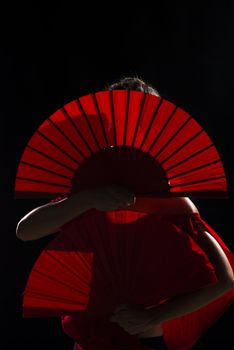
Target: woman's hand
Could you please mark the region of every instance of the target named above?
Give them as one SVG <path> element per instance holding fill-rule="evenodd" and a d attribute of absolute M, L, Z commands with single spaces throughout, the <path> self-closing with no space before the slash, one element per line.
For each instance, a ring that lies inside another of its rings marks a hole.
<path fill-rule="evenodd" d="M 102 211 L 110 211 L 115 210 L 121 207 L 129 207 L 135 203 L 136 199 L 133 193 L 128 189 L 124 187 L 120 186 L 114 186 L 108 185 L 106 186 L 100 186 L 83 191 L 87 201 L 89 201 L 91 207 L 95 208 Z"/>
<path fill-rule="evenodd" d="M 123 304 L 125 305 L 120 305 L 115 309 L 114 314 L 110 317 L 110 321 L 112 322 L 116 322 L 130 334 L 133 335 L 139 334 L 149 330 L 152 328 L 152 324 L 150 324 L 151 318 L 150 320 L 149 311 L 142 306 L 141 305 Z"/>

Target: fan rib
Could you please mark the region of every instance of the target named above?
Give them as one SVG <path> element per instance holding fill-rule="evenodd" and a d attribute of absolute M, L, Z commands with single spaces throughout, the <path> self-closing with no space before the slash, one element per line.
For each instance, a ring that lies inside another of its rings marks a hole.
<path fill-rule="evenodd" d="M 55 296 L 54 293 L 51 297 L 51 295 L 44 292 L 43 293 L 39 293 L 33 290 L 30 290 L 25 293 L 25 294 L 29 299 L 30 297 L 32 298 L 44 300 L 46 299 L 48 301 L 55 301 L 57 300 L 58 302 L 63 301 L 67 303 L 67 304 L 74 305 L 74 304 L 83 306 L 83 303 L 79 303 L 77 300 L 71 301 L 71 299 L 68 299 L 64 297 L 60 296 Z M 79 293 L 85 296 L 86 298 L 88 295 L 87 293 L 87 295 L 79 291 Z"/>
<path fill-rule="evenodd" d="M 101 149 L 101 147 L 96 137 L 95 132 L 94 132 L 90 122 L 86 113 L 84 110 L 84 109 L 81 103 L 80 99 L 77 99 L 76 101 L 78 105 L 78 106 L 80 109 L 84 118 L 85 118 L 87 124 L 94 139 L 96 144 L 99 149 L 100 151 Z M 94 153 L 93 149 L 92 152 L 93 153 Z"/>
<path fill-rule="evenodd" d="M 65 107 L 62 107 L 62 110 L 64 114 L 69 119 L 73 126 L 76 131 L 81 138 L 84 143 L 90 152 L 93 153 L 93 152 L 90 146 L 86 140 L 83 135 L 77 127 L 73 120 L 70 116 L 68 112 L 66 111 Z"/>
<path fill-rule="evenodd" d="M 51 118 L 48 118 L 48 121 L 58 130 L 71 145 L 84 159 L 88 159 L 87 158 L 85 155 L 74 143 L 65 133 L 61 128 L 60 130 L 60 127 L 56 124 L 54 122 Z"/>
<path fill-rule="evenodd" d="M 78 292 L 82 294 L 86 296 L 88 295 L 75 288 L 71 286 L 71 285 L 64 282 L 60 279 L 58 279 L 54 277 L 50 274 L 50 275 L 45 273 L 41 271 L 36 268 L 34 268 L 34 272 L 35 272 L 47 279 L 51 281 L 51 280 L 59 284 L 65 286 L 63 287 L 69 288 L 76 292 L 78 291 L 80 291 Z"/>
<path fill-rule="evenodd" d="M 95 235 L 95 240 L 99 239 L 99 240 L 98 244 L 101 249 L 102 246 L 102 253 L 100 249 L 99 252 L 99 257 L 100 258 L 96 259 L 96 263 L 95 266 L 97 270 L 98 261 L 102 268 L 100 270 L 101 275 L 103 275 L 103 271 L 107 271 L 107 275 L 112 277 L 110 277 L 108 282 L 112 285 L 112 294 L 116 290 L 115 279 L 113 276 L 113 270 L 112 270 L 108 267 L 112 265 L 111 264 L 108 260 L 107 253 L 106 255 L 105 250 L 103 247 L 103 242 L 104 240 L 102 238 L 102 230 L 99 225 L 99 223 L 96 223 L 96 228 L 97 230 L 100 234 Z M 103 282 L 104 280 L 108 288 L 109 286 L 106 279 L 104 278 L 103 277 Z"/>
<path fill-rule="evenodd" d="M 87 282 L 80 276 L 82 275 L 80 275 L 71 269 L 68 264 L 66 264 L 61 260 L 58 259 L 52 254 L 47 250 L 44 252 L 53 260 L 66 270 L 66 269 L 75 277 L 79 279 L 85 284 Z"/>
<path fill-rule="evenodd" d="M 162 152 L 175 138 L 187 124 L 187 123 L 192 119 L 190 115 L 188 118 L 181 126 L 170 138 L 161 148 L 154 156 L 154 158 L 157 158 Z"/>
<path fill-rule="evenodd" d="M 200 131 L 199 131 L 195 134 L 188 140 L 185 142 L 179 147 L 174 151 L 167 157 L 163 160 L 161 161 L 161 165 L 163 164 L 177 153 L 186 146 L 190 143 L 202 133 L 205 131 L 201 129 Z"/>
<path fill-rule="evenodd" d="M 113 97 L 113 90 L 110 90 L 109 92 L 110 100 L 111 114 L 113 126 L 114 143 L 114 146 L 118 145 L 117 144 L 117 135 L 116 131 L 115 114 L 114 104 Z"/>
<path fill-rule="evenodd" d="M 60 240 L 60 242 L 63 246 L 64 242 L 65 244 L 70 241 L 71 245 L 71 246 L 75 247 L 77 244 L 76 240 L 70 235 L 65 235 L 65 232 L 63 232 L 63 234 L 59 236 L 57 236 L 58 243 Z M 80 258 L 82 261 L 88 272 L 92 272 L 92 271 L 89 265 L 82 255 L 81 254 Z M 79 233 L 79 238 L 80 240 L 81 236 Z"/>
<path fill-rule="evenodd" d="M 166 122 L 162 128 L 161 129 L 157 136 L 156 136 L 154 141 L 152 143 L 148 150 L 149 154 L 150 153 L 152 149 L 163 133 L 169 123 L 175 114 L 176 110 L 177 112 L 178 107 L 176 106 L 175 106 L 172 112 L 168 118 Z"/>
<path fill-rule="evenodd" d="M 107 147 L 108 145 L 108 139 L 107 137 L 105 128 L 101 114 L 99 106 L 97 101 L 96 94 L 92 94 L 92 98 L 97 112 L 97 114 L 99 118 L 102 129 L 102 130 L 106 144 Z"/>
<path fill-rule="evenodd" d="M 49 142 L 52 144 L 64 154 L 69 158 L 74 161 L 77 165 L 81 165 L 80 164 L 77 160 L 77 159 L 74 158 L 63 149 L 59 146 L 53 141 L 50 139 L 39 130 L 36 130 L 37 134 L 38 133 Z"/>
<path fill-rule="evenodd" d="M 63 163 L 43 152 L 29 145 L 25 146 L 36 152 L 40 154 L 54 162 L 60 165 L 69 170 L 74 171 L 77 169 L 72 168 L 69 166 Z"/>
<path fill-rule="evenodd" d="M 176 175 L 172 176 L 168 178 L 169 180 L 185 175 L 201 169 L 208 167 L 217 163 L 220 163 L 220 160 L 216 160 L 211 162 L 210 162 L 196 167 L 186 171 L 180 173 Z"/>
<path fill-rule="evenodd" d="M 142 141 L 140 145 L 140 149 L 142 150 L 143 145 L 146 140 L 147 137 L 151 129 L 152 125 L 153 124 L 155 119 L 162 104 L 163 100 L 161 97 L 160 100 L 151 118 L 151 120 L 146 131 Z"/>
<path fill-rule="evenodd" d="M 127 90 L 127 95 L 126 110 L 125 121 L 124 132 L 124 136 L 123 145 L 126 146 L 127 131 L 128 125 L 128 120 L 129 110 L 130 94 L 130 90 Z"/>
<path fill-rule="evenodd" d="M 193 181 L 185 183 L 183 183 L 176 185 L 172 185 L 169 187 L 173 188 L 180 187 L 184 187 L 190 185 L 201 183 L 217 180 L 221 179 L 225 179 L 225 176 L 223 175 L 221 176 L 213 177 L 205 179 L 197 180 L 198 181 Z"/>
<path fill-rule="evenodd" d="M 211 145 L 207 146 L 200 150 L 196 152 L 191 155 L 190 155 L 182 160 L 172 165 L 168 168 L 165 169 L 166 172 L 170 171 L 180 165 L 202 153 L 215 146 L 213 144 L 209 144 Z"/>
<path fill-rule="evenodd" d="M 67 185 L 50 182 L 34 179 L 30 178 L 20 177 L 17 176 L 17 179 L 21 180 L 25 180 L 26 181 L 39 183 L 43 184 L 47 184 L 58 187 L 67 188 L 71 188 L 71 186 Z"/>
<path fill-rule="evenodd" d="M 147 94 L 144 94 L 142 99 L 139 112 L 138 117 L 136 124 L 134 133 L 132 141 L 132 147 L 134 147 L 135 142 L 139 127 L 141 118 L 142 117 L 142 113 L 145 105 L 146 95 Z"/>
<path fill-rule="evenodd" d="M 23 161 L 21 161 L 21 164 L 24 164 L 32 167 L 35 168 L 42 170 L 49 173 L 54 174 L 63 178 L 65 178 L 71 180 L 72 178 L 65 175 L 63 175 L 54 171 L 50 170 L 46 168 L 44 168 L 40 166 L 27 162 Z"/>

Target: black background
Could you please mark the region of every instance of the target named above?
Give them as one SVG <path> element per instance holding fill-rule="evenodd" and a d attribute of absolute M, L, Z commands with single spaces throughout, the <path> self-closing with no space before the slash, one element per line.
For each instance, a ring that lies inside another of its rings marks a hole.
<path fill-rule="evenodd" d="M 233 236 L 233 145 L 234 73 L 234 1 L 154 2 L 154 9 L 149 2 L 131 4 L 126 2 L 84 3 L 77 1 L 35 2 L 16 4 L 9 2 L 1 8 L 0 32 L 1 46 L 0 54 L 1 84 L 1 151 L 1 195 L 2 249 L 0 266 L 3 282 L 1 287 L 2 321 L 1 349 L 6 350 L 15 348 L 30 349 L 72 349 L 73 341 L 63 333 L 59 319 L 22 319 L 21 296 L 30 271 L 42 248 L 52 239 L 54 235 L 36 241 L 24 243 L 15 238 L 16 224 L 27 212 L 47 202 L 42 200 L 14 200 L 14 181 L 19 160 L 25 146 L 38 126 L 57 109 L 76 98 L 86 94 L 104 89 L 105 85 L 125 76 L 138 75 L 153 85 L 166 98 L 180 106 L 192 115 L 206 130 L 214 142 L 222 157 L 229 185 L 229 199 L 210 200 L 200 199 L 195 202 L 204 218 L 213 226 L 232 251 L 234 251 Z M 234 344 L 233 328 L 234 312 L 232 306 L 212 328 L 207 331 L 197 343 L 194 349 L 205 349 L 216 348 L 231 349 Z"/>

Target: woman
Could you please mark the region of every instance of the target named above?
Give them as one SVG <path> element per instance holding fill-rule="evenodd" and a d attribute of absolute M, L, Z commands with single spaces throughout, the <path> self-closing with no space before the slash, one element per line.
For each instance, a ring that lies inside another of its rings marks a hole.
<path fill-rule="evenodd" d="M 217 279 L 216 283 L 209 285 L 189 293 L 177 296 L 165 302 L 158 305 L 146 308 L 138 305 L 119 305 L 110 319 L 110 324 L 117 324 L 128 334 L 138 339 L 146 348 L 165 349 L 182 349 L 181 345 L 175 345 L 175 340 L 171 341 L 169 334 L 172 334 L 170 320 L 177 319 L 192 312 L 200 309 L 232 290 L 234 281 L 233 271 L 228 259 L 221 246 L 213 236 L 208 231 L 207 226 L 202 220 L 198 220 L 197 225 L 200 234 L 193 237 L 209 258 L 215 270 Z M 17 237 L 25 241 L 36 239 L 57 232 L 66 223 L 85 212 L 91 208 L 106 212 L 115 210 L 121 207 L 129 209 L 134 207 L 136 199 L 133 193 L 127 189 L 117 186 L 105 186 L 90 190 L 85 190 L 58 201 L 46 204 L 33 210 L 21 219 L 17 226 Z M 163 217 L 170 216 L 175 216 L 183 218 L 193 217 L 199 215 L 198 210 L 189 198 L 169 198 L 165 199 L 159 198 L 154 199 L 154 209 L 157 214 Z M 124 78 L 119 82 L 109 86 L 108 89 L 128 89 L 141 91 L 159 96 L 158 92 L 151 86 L 140 79 L 136 78 Z M 78 328 L 82 326 L 76 319 L 65 319 L 64 323 L 66 332 L 76 341 L 76 337 L 74 329 L 77 321 Z M 146 209 L 147 203 L 144 203 L 139 209 L 143 211 Z M 195 337 L 191 336 L 190 344 L 194 343 Z M 79 343 L 79 335 L 77 338 Z M 139 345 L 139 341 L 135 346 Z M 84 320 L 81 321 L 85 324 Z"/>

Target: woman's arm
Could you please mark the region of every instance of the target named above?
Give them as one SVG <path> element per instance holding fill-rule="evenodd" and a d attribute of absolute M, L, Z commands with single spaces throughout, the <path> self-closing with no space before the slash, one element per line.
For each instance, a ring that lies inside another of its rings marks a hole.
<path fill-rule="evenodd" d="M 58 202 L 45 204 L 32 210 L 21 219 L 17 225 L 16 234 L 18 238 L 24 241 L 35 240 L 40 238 L 57 232 L 61 226 L 70 221 L 84 212 L 92 208 L 104 211 L 109 211 L 114 210 L 120 207 L 125 207 L 134 203 L 135 198 L 131 191 L 121 186 L 102 186 L 81 191 L 79 193 L 70 195 L 68 198 L 65 198 Z"/>
<path fill-rule="evenodd" d="M 217 282 L 213 284 L 206 286 L 192 292 L 177 296 L 164 303 L 149 310 L 149 316 L 151 320 L 150 324 L 159 324 L 166 321 L 186 314 L 198 310 L 221 296 L 234 287 L 234 277 L 232 268 L 224 252 L 221 247 L 211 234 L 209 234 L 202 226 L 200 229 L 200 234 L 197 242 L 205 252 L 209 258 L 215 270 L 217 278 Z"/>
<path fill-rule="evenodd" d="M 89 209 L 89 203 L 86 198 L 84 192 L 79 192 L 81 193 L 70 195 L 70 196 L 59 201 L 54 203 L 48 203 L 34 209 L 25 215 L 18 223 L 16 229 L 16 234 L 19 239 L 26 241 L 35 240 L 54 233 L 59 231 L 59 228 L 67 222 Z"/>

